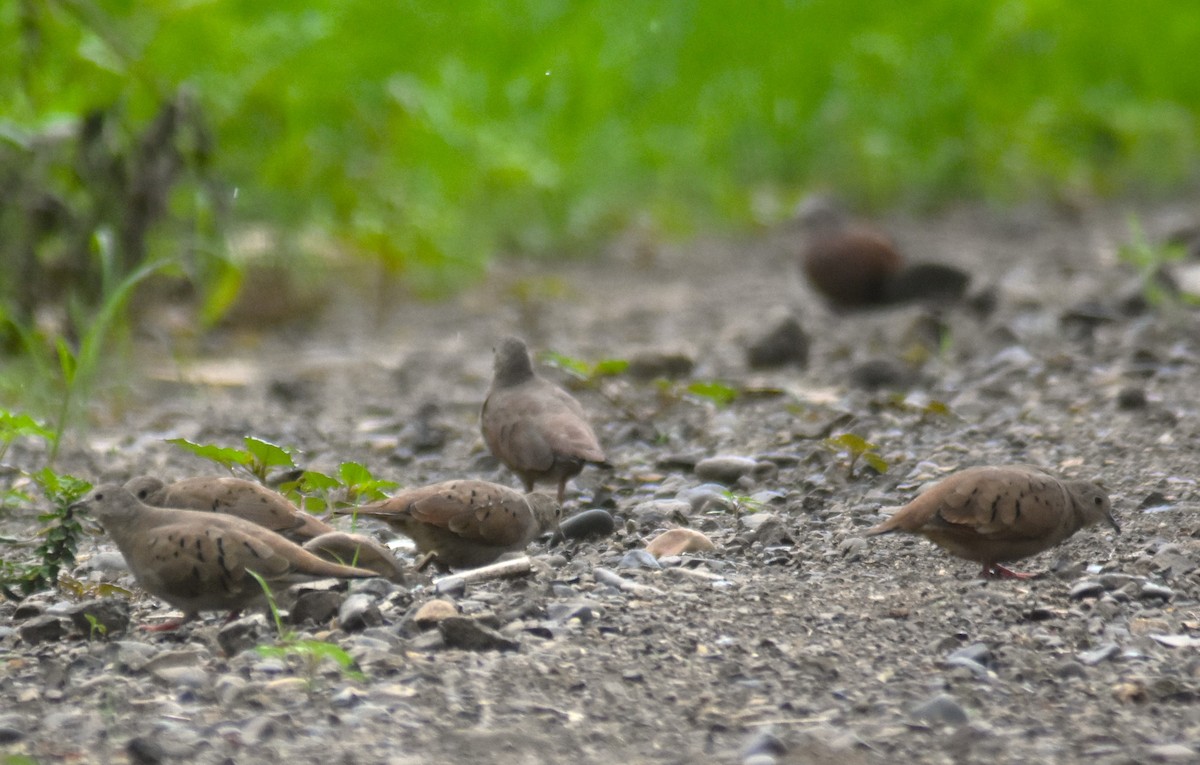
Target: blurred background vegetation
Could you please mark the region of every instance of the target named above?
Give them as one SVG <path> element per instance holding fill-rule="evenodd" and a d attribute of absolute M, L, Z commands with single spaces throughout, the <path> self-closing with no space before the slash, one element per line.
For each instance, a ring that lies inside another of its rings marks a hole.
<path fill-rule="evenodd" d="M 194 299 L 200 324 L 219 319 L 243 283 L 249 251 L 287 263 L 307 252 L 383 266 L 416 292 L 436 294 L 474 281 L 497 256 L 585 256 L 618 232 L 640 226 L 663 236 L 768 225 L 787 217 L 797 199 L 813 188 L 831 189 L 866 210 L 898 205 L 924 210 L 963 197 L 1004 203 L 1120 195 L 1146 199 L 1192 189 L 1198 176 L 1200 5 L 1183 2 L 988 0 L 705 2 L 701 0 L 527 0 L 507 3 L 352 0 L 7 0 L 0 5 L 0 315 L 8 353 L 84 357 L 85 327 L 122 314 L 139 284 Z"/>

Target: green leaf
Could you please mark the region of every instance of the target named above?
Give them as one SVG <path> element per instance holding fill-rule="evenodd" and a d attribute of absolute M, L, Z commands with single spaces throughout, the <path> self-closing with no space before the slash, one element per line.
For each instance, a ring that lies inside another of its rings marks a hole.
<path fill-rule="evenodd" d="M 577 378 L 585 381 L 590 379 L 592 370 L 589 362 L 552 351 L 544 351 L 541 356 L 544 362 L 550 366 L 560 369 Z"/>
<path fill-rule="evenodd" d="M 600 377 L 617 376 L 622 374 L 630 367 L 630 361 L 623 359 L 606 359 L 596 363 L 591 372 L 592 377 Z"/>
<path fill-rule="evenodd" d="M 176 445 L 202 458 L 207 459 L 228 468 L 240 465 L 248 465 L 252 463 L 254 458 L 249 452 L 234 448 L 224 447 L 208 444 L 197 444 L 182 438 L 166 439 L 166 442 Z"/>
<path fill-rule="evenodd" d="M 345 485 L 349 487 L 355 487 L 361 484 L 368 483 L 374 480 L 373 476 L 365 466 L 355 462 L 344 462 L 339 465 L 338 471 L 340 478 Z"/>
<path fill-rule="evenodd" d="M 247 450 L 253 457 L 255 463 L 266 468 L 279 467 L 291 469 L 296 467 L 291 453 L 286 449 L 277 445 L 248 435 L 244 440 Z"/>
<path fill-rule="evenodd" d="M 881 456 L 874 452 L 867 452 L 862 455 L 862 459 L 872 468 L 878 473 L 883 474 L 887 472 L 889 468 L 888 463 Z"/>
<path fill-rule="evenodd" d="M 723 383 L 712 381 L 696 381 L 687 386 L 686 391 L 691 395 L 711 400 L 719 406 L 725 406 L 736 400 L 740 394 L 738 390 Z"/>
<path fill-rule="evenodd" d="M 876 445 L 853 433 L 844 433 L 825 440 L 825 444 L 830 447 L 837 449 L 842 449 L 847 451 L 854 455 L 860 455 L 878 448 Z"/>

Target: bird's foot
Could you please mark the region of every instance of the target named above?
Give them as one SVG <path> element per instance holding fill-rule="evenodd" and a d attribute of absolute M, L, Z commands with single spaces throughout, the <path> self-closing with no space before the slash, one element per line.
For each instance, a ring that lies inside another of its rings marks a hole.
<path fill-rule="evenodd" d="M 1023 580 L 1035 578 L 1038 574 L 1032 573 L 1016 572 L 998 564 L 993 564 L 989 565 L 985 565 L 981 573 L 981 577 L 985 579 L 1012 579 Z"/>
<path fill-rule="evenodd" d="M 416 572 L 421 572 L 437 559 L 437 555 L 436 551 L 430 551 L 422 556 L 416 563 L 415 568 Z"/>

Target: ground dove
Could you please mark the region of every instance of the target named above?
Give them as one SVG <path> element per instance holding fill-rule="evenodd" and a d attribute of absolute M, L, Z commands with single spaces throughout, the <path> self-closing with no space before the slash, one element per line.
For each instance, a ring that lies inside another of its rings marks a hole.
<path fill-rule="evenodd" d="M 96 518 L 116 544 L 136 579 L 146 590 L 184 612 L 184 617 L 149 629 L 159 631 L 176 628 L 206 610 L 229 610 L 231 619 L 239 610 L 265 602 L 264 591 L 249 571 L 261 576 L 272 589 L 299 582 L 325 578 L 368 578 L 377 576 L 376 572 L 329 562 L 307 551 L 278 534 L 237 516 L 175 508 L 159 508 L 144 504 L 121 485 L 111 484 L 98 487 L 74 506 Z"/>
<path fill-rule="evenodd" d="M 149 505 L 223 513 L 245 519 L 283 535 L 296 542 L 302 542 L 333 531 L 332 527 L 308 513 L 298 509 L 282 495 L 252 481 L 231 477 L 194 477 L 167 484 L 154 477 L 144 476 L 130 480 L 124 486 L 139 499 Z"/>
<path fill-rule="evenodd" d="M 373 539 L 363 535 L 337 531 L 333 531 L 306 541 L 303 545 L 305 549 L 325 559 L 374 571 L 380 576 L 397 583 L 404 583 L 404 573 L 402 567 L 390 550 Z"/>
<path fill-rule="evenodd" d="M 380 518 L 397 530 L 414 540 L 419 551 L 428 555 L 423 565 L 432 559 L 443 567 L 472 568 L 488 564 L 504 553 L 522 549 L 540 534 L 557 528 L 560 507 L 549 496 L 535 493 L 523 494 L 511 488 L 482 480 L 456 480 L 402 491 L 390 499 L 353 508 L 337 509 L 336 513 Z"/>
<path fill-rule="evenodd" d="M 975 467 L 955 473 L 925 491 L 886 520 L 865 533 L 870 536 L 899 531 L 923 535 L 956 556 L 983 564 L 982 577 L 1027 578 L 1032 575 L 1013 572 L 998 564 L 1028 557 L 1057 545 L 1085 526 L 1106 522 L 1119 532 L 1107 493 L 1098 485 L 1088 481 L 1063 481 L 1036 468 L 1025 466 Z"/>
<path fill-rule="evenodd" d="M 605 464 L 605 456 L 580 404 L 564 390 L 535 374 L 524 341 L 509 336 L 495 350 L 493 380 L 482 408 L 481 423 L 482 434 L 490 452 L 520 477 L 529 493 L 538 481 L 556 481 L 558 502 L 563 503 L 566 481 L 580 473 L 586 463 Z"/>
<path fill-rule="evenodd" d="M 846 214 L 831 200 L 816 198 L 803 203 L 796 219 L 806 236 L 801 255 L 801 267 L 810 284 L 836 309 L 851 310 L 916 301 L 947 302 L 961 297 L 968 285 L 968 275 L 953 267 L 931 263 L 906 264 L 890 238 L 881 232 L 864 224 L 851 222 Z"/>

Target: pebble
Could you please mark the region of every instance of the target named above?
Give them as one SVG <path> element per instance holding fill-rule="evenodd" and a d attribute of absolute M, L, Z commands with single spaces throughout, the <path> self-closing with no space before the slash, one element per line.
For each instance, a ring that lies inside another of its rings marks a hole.
<path fill-rule="evenodd" d="M 497 630 L 489 627 L 470 617 L 455 616 L 444 619 L 438 623 L 438 631 L 446 647 L 477 651 L 496 650 L 505 651 L 518 650 L 521 642 L 506 636 Z"/>
<path fill-rule="evenodd" d="M 945 693 L 936 695 L 912 709 L 912 716 L 931 725 L 962 725 L 967 723 L 969 718 L 966 712 L 958 702 L 951 696 Z"/>
<path fill-rule="evenodd" d="M 728 488 L 722 484 L 712 483 L 706 483 L 698 486 L 680 490 L 675 499 L 689 503 L 692 513 L 727 512 L 732 512 L 734 508 L 734 500 L 730 497 Z"/>
<path fill-rule="evenodd" d="M 350 687 L 346 687 L 334 695 L 330 700 L 331 707 L 340 708 L 349 708 L 354 707 L 361 703 L 367 697 L 366 693 L 356 688 Z"/>
<path fill-rule="evenodd" d="M 115 598 L 101 598 L 74 605 L 69 609 L 68 614 L 75 626 L 83 635 L 91 637 L 109 637 L 126 632 L 130 623 L 130 607 L 127 600 Z M 92 619 L 97 626 L 93 627 Z"/>
<path fill-rule="evenodd" d="M 687 553 L 714 551 L 716 548 L 713 542 L 704 534 L 696 530 L 684 528 L 676 528 L 663 532 L 648 543 L 644 552 L 657 559 L 667 556 L 675 556 Z"/>
<path fill-rule="evenodd" d="M 372 597 L 363 593 L 356 593 L 347 597 L 338 611 L 338 622 L 342 629 L 348 632 L 359 631 L 371 626 L 379 626 L 383 621 L 382 616 Z"/>
<path fill-rule="evenodd" d="M 1120 653 L 1120 647 L 1115 643 L 1107 643 L 1092 650 L 1080 653 L 1077 657 L 1080 662 L 1087 666 L 1093 666 L 1116 656 Z"/>
<path fill-rule="evenodd" d="M 330 590 L 317 590 L 304 592 L 298 595 L 288 617 L 291 624 L 298 625 L 306 623 L 320 624 L 326 624 L 336 616 L 342 603 L 342 596 L 337 592 Z"/>
<path fill-rule="evenodd" d="M 458 610 L 452 601 L 445 599 L 435 599 L 427 602 L 418 609 L 413 618 L 416 625 L 422 629 L 427 629 L 434 626 L 439 622 L 447 618 L 459 615 Z"/>
<path fill-rule="evenodd" d="M 128 566 L 123 557 L 119 552 L 113 551 L 104 551 L 91 556 L 82 566 L 88 570 L 111 573 L 116 572 L 123 573 L 128 572 Z"/>
<path fill-rule="evenodd" d="M 349 588 L 349 592 L 353 594 L 360 594 L 372 596 L 377 599 L 382 599 L 387 597 L 397 589 L 395 584 L 384 578 L 370 578 L 372 579 L 356 580 L 351 581 Z"/>
<path fill-rule="evenodd" d="M 649 380 L 660 378 L 675 379 L 685 377 L 691 374 L 695 366 L 695 360 L 690 354 L 682 350 L 644 350 L 635 353 L 630 357 L 627 372 L 634 379 Z"/>
<path fill-rule="evenodd" d="M 188 666 L 165 666 L 154 669 L 151 674 L 155 679 L 170 687 L 198 690 L 206 687 L 210 684 L 211 678 L 210 674 L 200 667 Z"/>
<path fill-rule="evenodd" d="M 808 364 L 810 340 L 799 321 L 794 315 L 788 314 L 780 318 L 763 334 L 751 342 L 746 348 L 746 357 L 748 366 L 754 369 L 774 368 L 792 364 L 802 368 Z"/>
<path fill-rule="evenodd" d="M 550 621 L 561 624 L 573 620 L 577 620 L 582 624 L 588 624 L 603 615 L 604 609 L 599 603 L 589 600 L 576 600 L 563 603 L 554 603 L 549 605 L 547 609 L 547 615 Z"/>
<path fill-rule="evenodd" d="M 623 555 L 618 564 L 618 569 L 646 569 L 657 570 L 662 568 L 656 557 L 646 550 L 640 549 L 629 551 Z"/>
<path fill-rule="evenodd" d="M 743 477 L 754 473 L 759 464 L 755 459 L 733 455 L 720 455 L 703 459 L 695 465 L 694 472 L 700 478 L 706 481 L 714 481 L 726 484 L 735 484 Z"/>
<path fill-rule="evenodd" d="M 28 727 L 27 722 L 19 714 L 0 714 L 0 744 L 9 744 L 23 739 L 26 735 L 26 731 Z"/>
<path fill-rule="evenodd" d="M 1073 585 L 1068 594 L 1070 599 L 1075 600 L 1092 597 L 1097 597 L 1104 593 L 1105 587 L 1100 581 L 1094 580 L 1083 580 Z"/>
<path fill-rule="evenodd" d="M 217 634 L 217 641 L 225 655 L 232 657 L 259 644 L 268 633 L 266 618 L 261 614 L 254 614 L 226 624 L 220 628 Z"/>
<path fill-rule="evenodd" d="M 602 509 L 591 509 L 574 515 L 560 522 L 560 532 L 563 538 L 577 540 L 595 537 L 604 537 L 613 533 L 616 525 L 615 520 L 610 513 Z"/>
<path fill-rule="evenodd" d="M 1151 582 L 1145 582 L 1141 586 L 1138 597 L 1144 600 L 1157 598 L 1167 602 L 1174 596 L 1174 592 L 1171 588 Z"/>
<path fill-rule="evenodd" d="M 34 644 L 59 640 L 68 633 L 68 621 L 57 616 L 47 614 L 32 618 L 22 623 L 18 629 L 21 638 L 26 642 Z"/>
<path fill-rule="evenodd" d="M 1185 744 L 1174 743 L 1151 746 L 1147 750 L 1147 754 L 1151 760 L 1161 762 L 1196 762 L 1200 754 L 1197 749 Z"/>
<path fill-rule="evenodd" d="M 854 386 L 870 391 L 886 388 L 901 388 L 909 386 L 913 381 L 914 375 L 908 368 L 893 359 L 880 358 L 867 360 L 855 366 L 849 373 L 849 380 Z"/>
<path fill-rule="evenodd" d="M 637 504 L 632 509 L 630 514 L 640 526 L 658 526 L 668 523 L 686 523 L 692 510 L 690 503 L 677 500 L 653 500 Z"/>

